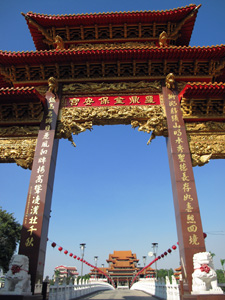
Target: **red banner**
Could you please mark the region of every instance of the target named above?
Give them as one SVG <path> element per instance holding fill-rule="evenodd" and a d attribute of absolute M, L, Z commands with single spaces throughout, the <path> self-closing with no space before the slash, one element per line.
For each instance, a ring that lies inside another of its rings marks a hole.
<path fill-rule="evenodd" d="M 160 105 L 160 99 L 158 94 L 153 94 L 155 95 L 137 95 L 107 96 L 98 96 L 90 97 L 92 96 L 80 97 L 69 97 L 65 99 L 65 105 L 68 107 L 89 107 L 94 106 L 92 107 L 107 106 L 116 106 L 149 105 Z"/>

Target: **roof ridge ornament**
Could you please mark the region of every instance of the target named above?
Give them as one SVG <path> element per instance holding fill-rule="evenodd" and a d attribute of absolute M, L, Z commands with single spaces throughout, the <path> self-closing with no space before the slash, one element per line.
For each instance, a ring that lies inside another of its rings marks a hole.
<path fill-rule="evenodd" d="M 175 77 L 173 73 L 169 73 L 166 77 L 166 87 L 171 90 L 174 90 L 175 88 Z"/>
<path fill-rule="evenodd" d="M 64 42 L 62 38 L 63 37 L 61 37 L 58 35 L 57 34 L 53 43 L 55 46 L 56 44 L 56 50 L 61 50 L 65 49 Z"/>
<path fill-rule="evenodd" d="M 168 46 L 167 39 L 168 41 L 168 35 L 164 30 L 159 36 L 159 46 L 164 47 L 164 46 Z"/>
<path fill-rule="evenodd" d="M 56 94 L 58 90 L 58 82 L 54 77 L 50 77 L 48 80 L 48 84 L 49 88 L 48 91 L 53 93 Z"/>

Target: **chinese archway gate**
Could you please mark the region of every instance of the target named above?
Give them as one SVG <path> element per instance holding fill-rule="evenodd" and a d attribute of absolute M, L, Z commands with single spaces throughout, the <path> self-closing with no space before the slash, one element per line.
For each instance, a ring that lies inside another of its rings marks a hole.
<path fill-rule="evenodd" d="M 59 138 L 66 138 L 73 143 L 72 134 L 78 134 L 97 125 L 129 124 L 141 131 L 152 133 L 150 140 L 157 136 L 165 136 L 168 140 L 167 144 L 171 176 L 182 271 L 183 283 L 180 296 L 187 300 L 192 290 L 193 254 L 205 251 L 205 247 L 192 166 L 203 165 L 211 159 L 225 158 L 225 82 L 225 46 L 199 47 L 188 47 L 199 6 L 191 5 L 185 7 L 166 11 L 115 13 L 55 16 L 37 14 L 30 12 L 24 15 L 36 47 L 36 52 L 13 52 L 0 51 L 0 162 L 14 162 L 24 168 L 32 169 L 19 252 L 29 257 L 33 293 L 36 282 L 43 277 L 48 227 L 58 143 Z"/>

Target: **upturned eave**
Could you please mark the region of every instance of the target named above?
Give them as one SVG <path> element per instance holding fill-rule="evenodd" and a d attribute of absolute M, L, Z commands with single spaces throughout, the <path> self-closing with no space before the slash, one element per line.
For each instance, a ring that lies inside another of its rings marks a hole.
<path fill-rule="evenodd" d="M 24 16 L 31 19 L 39 25 L 45 30 L 53 28 L 63 28 L 67 27 L 78 28 L 81 26 L 109 26 L 109 24 L 116 26 L 118 25 L 129 24 L 135 25 L 140 24 L 164 23 L 171 22 L 179 23 L 196 9 L 197 5 L 191 4 L 191 5 L 170 10 L 152 11 L 115 12 L 82 14 L 62 15 L 49 15 L 30 12 L 24 14 Z M 196 13 L 183 24 L 179 32 L 180 33 L 176 43 L 178 45 L 188 45 L 190 41 L 191 36 L 194 26 L 197 14 Z M 28 27 L 37 50 L 43 50 L 48 49 L 48 45 L 44 42 L 45 38 L 44 34 L 35 26 L 27 20 Z"/>
<path fill-rule="evenodd" d="M 222 82 L 218 83 L 217 82 L 213 83 L 209 83 L 203 82 L 204 83 L 198 82 L 189 82 L 179 94 L 179 100 L 185 99 L 200 98 L 221 98 L 225 97 L 225 83 Z"/>

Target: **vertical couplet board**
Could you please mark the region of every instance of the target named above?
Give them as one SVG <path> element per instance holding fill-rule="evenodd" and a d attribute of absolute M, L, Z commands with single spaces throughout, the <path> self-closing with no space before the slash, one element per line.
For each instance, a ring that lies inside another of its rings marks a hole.
<path fill-rule="evenodd" d="M 205 246 L 198 201 L 189 147 L 185 126 L 177 94 L 177 92 L 172 91 L 165 87 L 163 87 L 163 95 L 166 113 L 167 117 L 168 133 L 167 147 L 170 169 L 172 187 L 176 219 L 178 238 L 181 264 L 184 287 L 187 292 L 190 293 L 192 289 L 193 257 L 194 254 L 200 252 L 205 252 Z"/>
<path fill-rule="evenodd" d="M 26 205 L 19 250 L 19 254 L 27 255 L 29 259 L 29 274 L 31 274 L 31 280 L 32 292 L 35 293 L 35 284 L 39 279 L 42 284 L 44 268 L 46 247 L 51 205 L 55 169 L 58 146 L 58 140 L 55 140 L 55 132 L 59 107 L 59 98 L 50 92 L 46 92 L 46 97 L 48 110 L 45 114 L 40 126 L 32 169 Z"/>

